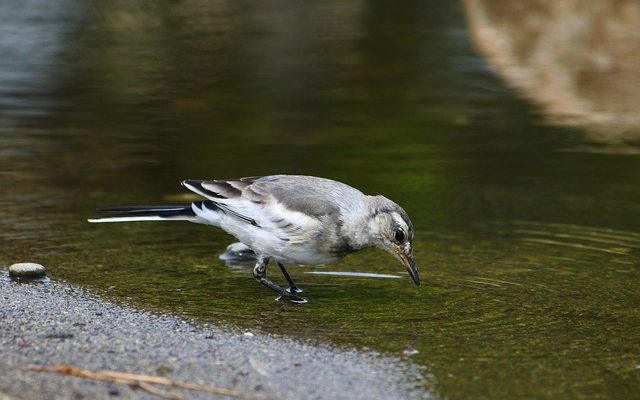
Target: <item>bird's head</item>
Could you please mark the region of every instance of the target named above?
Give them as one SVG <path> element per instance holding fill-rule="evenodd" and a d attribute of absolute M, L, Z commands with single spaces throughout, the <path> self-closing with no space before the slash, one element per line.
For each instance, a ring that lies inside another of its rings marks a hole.
<path fill-rule="evenodd" d="M 420 280 L 418 271 L 413 257 L 412 248 L 413 237 L 414 237 L 413 227 L 408 215 L 401 207 L 392 201 L 382 196 L 374 196 L 373 200 L 375 204 L 374 212 L 371 219 L 369 228 L 373 239 L 373 245 L 391 253 L 402 262 L 416 285 L 420 286 Z"/>

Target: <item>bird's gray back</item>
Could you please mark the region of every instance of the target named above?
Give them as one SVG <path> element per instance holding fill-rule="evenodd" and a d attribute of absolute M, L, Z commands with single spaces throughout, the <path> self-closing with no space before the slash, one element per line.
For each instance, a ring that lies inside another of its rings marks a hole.
<path fill-rule="evenodd" d="M 355 202 L 361 201 L 364 197 L 363 193 L 356 189 L 340 182 L 318 177 L 294 175 L 272 175 L 257 179 L 244 190 L 257 193 L 267 196 L 271 196 L 278 202 L 290 210 L 297 211 L 318 218 L 329 215 L 337 216 L 350 210 Z"/>

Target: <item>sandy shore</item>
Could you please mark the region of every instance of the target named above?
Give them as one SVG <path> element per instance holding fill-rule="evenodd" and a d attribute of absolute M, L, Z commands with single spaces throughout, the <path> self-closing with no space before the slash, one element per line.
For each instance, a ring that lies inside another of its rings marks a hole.
<path fill-rule="evenodd" d="M 158 398 L 138 389 L 133 389 L 125 385 L 22 370 L 27 364 L 48 365 L 64 363 L 92 370 L 106 369 L 163 376 L 172 379 L 228 388 L 264 396 L 271 399 L 419 399 L 431 397 L 424 387 L 420 368 L 405 361 L 372 353 L 306 343 L 285 338 L 224 329 L 187 322 L 171 316 L 159 315 L 103 301 L 77 288 L 57 282 L 19 284 L 10 280 L 5 270 L 0 270 L 0 399 L 131 399 Z M 228 397 L 183 390 L 173 390 L 186 399 L 206 398 L 211 399 Z"/>

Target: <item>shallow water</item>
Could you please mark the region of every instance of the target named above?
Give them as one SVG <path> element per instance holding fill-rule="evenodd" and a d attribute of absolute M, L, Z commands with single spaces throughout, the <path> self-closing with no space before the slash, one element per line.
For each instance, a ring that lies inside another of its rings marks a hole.
<path fill-rule="evenodd" d="M 446 398 L 633 398 L 640 390 L 640 184 L 640 132 L 627 129 L 624 142 L 591 132 L 587 126 L 554 125 L 520 94 L 507 87 L 493 69 L 474 52 L 461 5 L 416 1 L 402 9 L 375 3 L 275 4 L 191 1 L 163 4 L 113 1 L 90 3 L 29 1 L 20 6 L 0 5 L 0 78 L 0 264 L 31 260 L 47 265 L 50 277 L 83 285 L 110 297 L 144 307 L 227 325 L 380 350 L 403 356 L 428 367 L 433 375 L 433 389 Z M 404 206 L 416 227 L 415 255 L 424 284 L 417 289 L 393 257 L 370 249 L 330 266 L 289 268 L 311 302 L 302 306 L 274 302 L 274 295 L 251 279 L 250 267 L 229 267 L 217 257 L 235 239 L 218 230 L 184 223 L 87 224 L 96 207 L 120 204 L 180 203 L 191 200 L 178 183 L 185 178 L 222 178 L 273 173 L 298 173 L 332 177 L 371 193 L 382 193 Z M 397 275 L 403 279 L 381 279 L 353 273 Z"/>

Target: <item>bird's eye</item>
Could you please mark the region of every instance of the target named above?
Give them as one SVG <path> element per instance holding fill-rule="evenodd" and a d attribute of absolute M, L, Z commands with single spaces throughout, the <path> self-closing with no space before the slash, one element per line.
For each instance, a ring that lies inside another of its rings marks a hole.
<path fill-rule="evenodd" d="M 405 238 L 405 233 L 401 230 L 400 229 L 395 231 L 395 238 L 396 242 L 400 243 L 404 242 Z"/>

